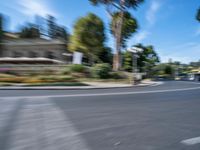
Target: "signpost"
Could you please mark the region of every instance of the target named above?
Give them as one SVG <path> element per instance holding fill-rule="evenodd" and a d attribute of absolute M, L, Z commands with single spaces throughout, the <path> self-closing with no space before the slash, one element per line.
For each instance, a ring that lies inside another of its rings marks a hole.
<path fill-rule="evenodd" d="M 133 74 L 133 80 L 132 84 L 134 85 L 138 83 L 139 78 L 142 78 L 140 77 L 139 76 L 137 65 L 138 53 L 143 51 L 143 49 L 136 47 L 130 47 L 132 48 L 128 48 L 127 50 L 132 53 L 133 65 L 132 64 L 133 68 L 132 70 Z"/>

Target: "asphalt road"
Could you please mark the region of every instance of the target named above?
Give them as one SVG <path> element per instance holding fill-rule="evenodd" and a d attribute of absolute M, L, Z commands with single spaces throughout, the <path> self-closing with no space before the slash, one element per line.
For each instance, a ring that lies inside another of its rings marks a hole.
<path fill-rule="evenodd" d="M 158 86 L 154 86 L 127 88 L 105 89 L 83 90 L 7 90 L 0 90 L 0 150 L 200 150 L 200 84 L 191 82 L 171 81 Z"/>

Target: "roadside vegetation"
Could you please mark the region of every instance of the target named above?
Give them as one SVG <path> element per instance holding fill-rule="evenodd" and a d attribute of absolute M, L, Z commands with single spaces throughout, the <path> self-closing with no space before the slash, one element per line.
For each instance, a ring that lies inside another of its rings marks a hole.
<path fill-rule="evenodd" d="M 10 85 L 14 84 L 23 85 L 58 85 L 69 86 L 88 85 L 85 83 L 94 82 L 113 82 L 128 83 L 129 81 L 129 74 L 121 71 L 122 72 L 114 72 L 113 73 L 111 65 L 107 63 L 103 63 L 101 64 L 97 64 L 92 67 L 90 67 L 82 65 L 68 65 L 64 67 L 59 69 L 59 71 L 55 71 L 50 69 L 46 70 L 40 70 L 39 72 L 35 70 L 30 70 L 28 71 L 21 68 L 16 69 L 11 71 L 7 70 L 1 71 L 0 76 L 0 85 Z"/>
<path fill-rule="evenodd" d="M 0 77 L 0 85 L 24 84 L 31 85 L 55 85 L 71 86 L 86 85 L 91 82 L 103 82 L 110 83 L 108 82 L 123 83 L 130 83 L 132 76 L 132 62 L 131 55 L 128 53 L 123 54 L 125 59 L 123 65 L 123 71 L 113 71 L 111 65 L 107 63 L 98 63 L 92 66 L 93 67 L 82 65 L 68 65 L 63 67 L 56 70 L 52 68 L 53 69 L 49 69 L 29 70 L 29 71 L 23 68 L 13 69 L 12 71 L 4 69 L 5 70 L 1 70 Z M 198 73 L 200 70 L 200 62 L 192 62 L 189 64 L 182 64 L 179 62 L 158 63 L 157 61 L 151 65 L 145 66 L 142 62 L 140 65 L 140 61 L 143 62 L 145 61 L 139 59 L 138 62 L 139 69 L 140 69 L 144 72 L 143 79 L 157 79 L 172 80 L 177 79 L 177 80 L 186 78 L 188 74 L 193 73 Z M 146 62 L 151 60 L 147 59 Z"/>
<path fill-rule="evenodd" d="M 1 68 L 0 73 L 0 84 L 5 85 L 14 83 L 17 84 L 44 85 L 87 85 L 83 82 L 99 81 L 114 82 L 129 82 L 132 77 L 132 73 L 134 69 L 132 53 L 128 52 L 126 43 L 133 34 L 137 32 L 139 25 L 136 18 L 130 12 L 131 9 L 136 9 L 145 0 L 127 0 L 125 1 L 121 0 L 117 1 L 109 0 L 89 0 L 92 4 L 96 6 L 100 5 L 104 6 L 110 18 L 109 27 L 108 25 L 111 34 L 114 38 L 115 46 L 114 50 L 106 44 L 107 36 L 105 31 L 106 26 L 101 18 L 95 14 L 90 12 L 85 16 L 78 18 L 73 25 L 73 32 L 70 34 L 64 26 L 57 24 L 56 19 L 52 15 L 45 18 L 37 16 L 41 19 L 45 20 L 45 26 L 48 27 L 43 29 L 44 25 L 38 24 L 28 23 L 22 26 L 18 34 L 20 38 L 30 38 L 28 39 L 40 38 L 45 35 L 50 39 L 60 39 L 66 42 L 66 50 L 73 52 L 81 52 L 84 54 L 83 61 L 83 65 L 67 65 L 61 69 L 57 70 L 51 69 L 42 69 L 38 72 L 32 71 L 28 72 L 22 69 L 8 70 Z M 143 73 L 143 78 L 160 79 L 158 78 L 167 79 L 171 79 L 183 78 L 190 73 L 200 72 L 200 61 L 196 62 L 192 62 L 189 64 L 182 64 L 179 62 L 174 62 L 170 61 L 167 63 L 160 63 L 160 59 L 158 54 L 154 45 L 144 45 L 140 43 L 137 44 L 133 43 L 133 47 L 141 48 L 144 51 L 138 52 L 137 65 L 138 72 Z M 0 14 L 0 55 L 3 45 L 4 33 L 6 32 L 4 28 L 5 21 L 3 15 Z M 196 19 L 200 22 L 200 9 L 197 9 Z"/>

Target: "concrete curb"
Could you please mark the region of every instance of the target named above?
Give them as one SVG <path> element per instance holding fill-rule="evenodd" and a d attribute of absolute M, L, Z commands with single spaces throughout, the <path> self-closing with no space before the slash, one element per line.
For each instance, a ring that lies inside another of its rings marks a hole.
<path fill-rule="evenodd" d="M 147 83 L 143 83 L 138 85 L 123 85 L 113 86 L 115 85 L 111 86 L 67 86 L 69 87 L 65 86 L 31 86 L 33 87 L 29 86 L 8 86 L 0 87 L 0 90 L 80 90 L 97 89 L 105 89 L 120 88 L 124 88 L 139 87 L 152 86 L 156 86 L 162 84 L 161 82 L 151 82 Z"/>

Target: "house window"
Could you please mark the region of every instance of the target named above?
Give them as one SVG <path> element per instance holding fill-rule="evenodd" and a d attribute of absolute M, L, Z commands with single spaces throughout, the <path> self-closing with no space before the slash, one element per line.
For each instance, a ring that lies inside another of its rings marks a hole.
<path fill-rule="evenodd" d="M 49 51 L 47 51 L 45 56 L 50 59 L 55 59 L 54 53 Z"/>
<path fill-rule="evenodd" d="M 15 58 L 19 57 L 23 57 L 22 54 L 22 53 L 14 51 L 13 54 L 14 59 Z"/>
<path fill-rule="evenodd" d="M 31 51 L 30 53 L 29 51 L 29 56 L 30 58 L 34 58 L 38 56 L 36 52 Z"/>

